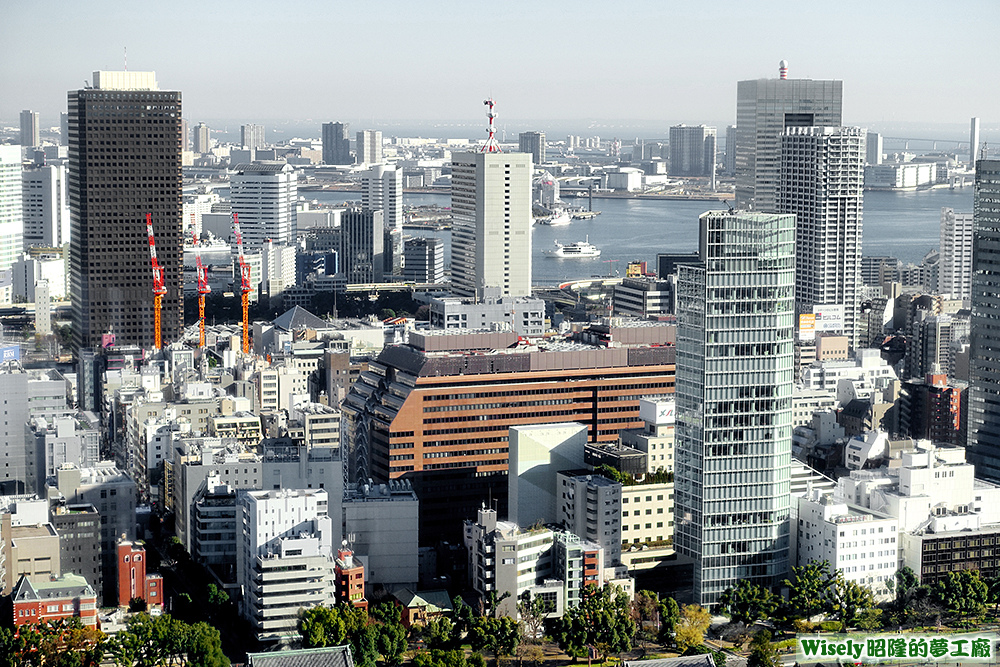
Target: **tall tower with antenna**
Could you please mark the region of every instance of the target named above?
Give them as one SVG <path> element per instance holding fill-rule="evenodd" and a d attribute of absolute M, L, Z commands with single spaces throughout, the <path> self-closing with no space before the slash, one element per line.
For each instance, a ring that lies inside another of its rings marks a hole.
<path fill-rule="evenodd" d="M 499 143 L 495 136 L 495 119 L 497 115 L 494 109 L 495 105 L 494 101 L 491 97 L 483 102 L 488 108 L 487 114 L 488 122 L 487 132 L 489 137 L 480 150 L 481 153 L 501 153 L 502 151 Z"/>

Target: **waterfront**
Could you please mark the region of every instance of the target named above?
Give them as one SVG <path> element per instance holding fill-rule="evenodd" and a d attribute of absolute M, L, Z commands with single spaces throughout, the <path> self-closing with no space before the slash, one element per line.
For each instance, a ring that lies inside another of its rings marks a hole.
<path fill-rule="evenodd" d="M 537 225 L 532 228 L 533 283 L 538 285 L 556 283 L 567 279 L 623 273 L 629 260 L 647 260 L 652 269 L 657 252 L 687 252 L 697 249 L 698 215 L 723 205 L 702 201 L 664 201 L 629 199 L 594 199 L 594 208 L 602 214 L 591 220 L 574 220 L 569 226 L 553 227 Z M 895 256 L 905 262 L 919 263 L 924 255 L 939 244 L 940 211 L 943 206 L 962 212 L 972 212 L 973 187 L 958 190 L 941 189 L 899 193 L 870 191 L 865 194 L 863 254 Z M 563 244 L 587 238 L 603 252 L 599 258 L 556 259 L 543 256 L 543 251 L 554 248 L 555 240 Z M 406 194 L 404 200 L 407 205 L 434 204 L 446 207 L 450 201 L 448 194 Z M 335 203 L 358 196 L 350 193 L 310 192 L 304 196 L 325 203 Z M 420 232 L 419 235 L 440 237 L 450 242 L 450 232 Z M 569 201 L 586 206 L 586 199 L 580 198 Z M 408 230 L 407 235 L 418 234 Z"/>

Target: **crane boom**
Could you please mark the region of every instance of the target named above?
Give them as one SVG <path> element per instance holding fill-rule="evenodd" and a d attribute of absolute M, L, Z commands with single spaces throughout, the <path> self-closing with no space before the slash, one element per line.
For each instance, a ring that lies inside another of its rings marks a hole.
<path fill-rule="evenodd" d="M 146 213 L 146 225 L 153 277 L 154 311 L 154 346 L 158 351 L 162 346 L 161 310 L 163 297 L 167 292 L 165 284 L 163 267 L 159 263 L 156 251 L 151 214 Z"/>
<path fill-rule="evenodd" d="M 207 280 L 207 275 L 202 262 L 199 240 L 196 232 L 193 237 L 196 253 L 196 263 L 198 287 L 199 327 L 199 344 L 203 349 L 205 345 L 205 296 L 212 291 Z"/>
<path fill-rule="evenodd" d="M 248 316 L 249 308 L 249 294 L 251 290 L 250 279 L 250 268 L 245 259 L 242 236 L 237 213 L 233 212 L 233 216 L 234 232 L 237 240 L 241 285 L 241 298 L 243 323 L 242 334 L 242 346 L 244 354 L 249 354 L 249 320 Z"/>

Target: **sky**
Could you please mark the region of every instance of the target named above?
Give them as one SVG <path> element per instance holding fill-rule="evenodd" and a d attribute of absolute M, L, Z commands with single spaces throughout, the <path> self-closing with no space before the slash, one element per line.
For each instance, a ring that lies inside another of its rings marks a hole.
<path fill-rule="evenodd" d="M 481 134 L 484 98 L 493 96 L 504 129 L 545 129 L 545 124 L 586 128 L 638 122 L 666 128 L 680 122 L 724 126 L 734 122 L 737 80 L 776 77 L 779 60 L 790 61 L 790 77 L 844 80 L 844 123 L 886 130 L 911 127 L 936 128 L 949 137 L 967 126 L 971 115 L 983 117 L 984 134 L 1000 126 L 1000 92 L 995 73 L 1000 57 L 1000 3 L 995 0 L 821 2 L 625 0 L 551 0 L 483 2 L 476 0 L 239 0 L 129 0 L 0 0 L 0 122 L 14 124 L 21 108 L 40 111 L 43 127 L 57 126 L 68 90 L 82 87 L 96 69 L 123 69 L 126 50 L 130 70 L 155 70 L 161 89 L 183 91 L 184 115 L 192 121 L 225 119 L 240 122 L 295 121 L 305 123 L 360 119 L 374 127 L 384 120 L 467 124 L 470 137 Z"/>

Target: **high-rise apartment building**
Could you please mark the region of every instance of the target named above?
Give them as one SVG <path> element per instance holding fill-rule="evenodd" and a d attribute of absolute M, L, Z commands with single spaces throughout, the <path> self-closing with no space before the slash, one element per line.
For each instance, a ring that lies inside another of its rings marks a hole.
<path fill-rule="evenodd" d="M 29 148 L 40 145 L 40 126 L 39 113 L 29 110 L 23 110 L 20 114 L 20 143 L 22 147 Z"/>
<path fill-rule="evenodd" d="M 322 129 L 323 162 L 328 165 L 348 165 L 353 163 L 350 152 L 349 125 L 345 123 L 333 122 L 323 124 Z"/>
<path fill-rule="evenodd" d="M 348 283 L 375 283 L 382 282 L 384 278 L 384 212 L 380 209 L 375 210 L 362 208 L 355 208 L 343 212 L 341 216 L 341 241 L 339 261 Z"/>
<path fill-rule="evenodd" d="M 382 132 L 378 130 L 365 130 L 357 132 L 356 137 L 357 163 L 362 164 L 373 165 L 382 163 L 383 159 L 382 140 Z"/>
<path fill-rule="evenodd" d="M 1000 369 L 995 361 L 1000 357 L 1000 252 L 1000 160 L 979 160 L 977 164 L 974 209 L 973 269 L 971 292 L 972 302 L 968 424 L 968 460 L 976 466 L 976 476 L 996 480 L 1000 479 Z"/>
<path fill-rule="evenodd" d="M 47 165 L 42 167 L 23 171 L 22 178 L 23 223 L 23 245 L 25 249 L 32 246 L 59 247 L 70 241 L 70 216 L 66 168 L 62 165 Z"/>
<path fill-rule="evenodd" d="M 253 124 L 246 124 L 241 126 L 241 144 L 244 149 L 253 151 L 265 147 L 265 129 L 263 125 Z"/>
<path fill-rule="evenodd" d="M 71 219 L 70 275 L 75 347 L 99 347 L 101 335 L 113 329 L 118 342 L 150 347 L 154 344 L 153 284 L 145 216 L 151 214 L 159 261 L 163 267 L 167 292 L 162 301 L 162 337 L 165 344 L 178 339 L 183 320 L 182 279 L 182 250 L 181 93 L 158 90 L 154 72 L 94 72 L 93 87 L 69 92 L 69 187 Z"/>
<path fill-rule="evenodd" d="M 0 147 L 0 271 L 9 270 L 22 251 L 23 218 L 22 199 L 22 167 L 20 146 L 5 145 Z"/>
<path fill-rule="evenodd" d="M 725 172 L 730 175 L 735 174 L 736 135 L 736 125 L 727 126 L 725 140 Z"/>
<path fill-rule="evenodd" d="M 200 154 L 208 153 L 210 149 L 210 128 L 203 122 L 199 122 L 193 132 L 193 152 Z"/>
<path fill-rule="evenodd" d="M 451 269 L 453 292 L 462 297 L 482 297 L 484 288 L 495 287 L 501 289 L 501 296 L 529 296 L 531 292 L 531 191 L 532 169 L 531 156 L 524 153 L 460 153 L 453 156 L 451 198 L 453 217 Z"/>
<path fill-rule="evenodd" d="M 703 125 L 697 126 L 682 125 L 670 127 L 669 134 L 669 175 L 674 176 L 699 177 L 713 177 L 715 172 L 717 142 L 716 128 Z"/>
<path fill-rule="evenodd" d="M 371 210 L 381 209 L 384 213 L 384 226 L 389 229 L 401 229 L 403 224 L 403 191 L 402 170 L 382 164 L 376 164 L 361 173 L 362 191 L 362 207 Z"/>
<path fill-rule="evenodd" d="M 866 164 L 871 165 L 878 165 L 882 164 L 884 148 L 883 136 L 879 133 L 873 132 L 868 132 L 866 142 Z"/>
<path fill-rule="evenodd" d="M 267 239 L 279 245 L 294 245 L 296 238 L 296 220 L 297 180 L 293 167 L 283 162 L 256 162 L 237 164 L 230 177 L 232 211 L 238 215 L 243 234 L 246 250 L 258 251 Z"/>
<path fill-rule="evenodd" d="M 701 215 L 700 263 L 679 266 L 676 392 L 676 445 L 675 544 L 679 553 L 694 559 L 694 602 L 706 605 L 716 605 L 722 592 L 743 579 L 770 589 L 779 584 L 789 565 L 791 422 L 793 378 L 793 329 L 795 258 L 795 217 L 790 215 L 711 211 Z"/>
<path fill-rule="evenodd" d="M 545 132 L 523 132 L 519 134 L 519 152 L 531 154 L 533 165 L 539 165 L 545 163 L 546 159 L 546 147 Z"/>
<path fill-rule="evenodd" d="M 775 202 L 780 172 L 781 150 L 781 136 L 786 128 L 822 126 L 837 127 L 842 126 L 842 81 L 827 80 L 789 79 L 742 80 L 738 85 L 735 165 L 736 177 L 736 206 L 740 208 L 750 207 L 761 212 L 775 212 Z"/>
<path fill-rule="evenodd" d="M 949 207 L 941 209 L 939 292 L 953 299 L 971 299 L 971 285 L 973 270 L 974 215 L 969 213 L 958 213 Z"/>
<path fill-rule="evenodd" d="M 811 314 L 815 305 L 842 305 L 844 309 L 843 332 L 853 350 L 859 345 L 857 325 L 861 283 L 862 223 L 865 151 L 865 132 L 859 128 L 789 127 L 780 138 L 780 178 L 776 198 L 776 211 L 796 216 L 796 279 L 795 299 L 797 312 Z"/>

